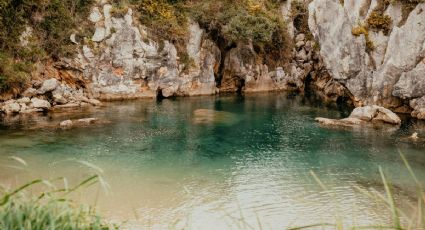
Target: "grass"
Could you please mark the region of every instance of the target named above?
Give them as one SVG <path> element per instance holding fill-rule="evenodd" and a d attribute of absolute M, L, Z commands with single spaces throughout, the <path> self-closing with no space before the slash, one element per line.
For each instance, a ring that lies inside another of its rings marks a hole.
<path fill-rule="evenodd" d="M 69 198 L 72 193 L 97 183 L 102 182 L 102 177 L 99 175 L 94 175 L 89 177 L 72 187 L 69 187 L 66 178 L 60 178 L 51 181 L 49 180 L 37 179 L 22 185 L 17 188 L 10 191 L 0 187 L 0 229 L 15 230 L 39 230 L 50 229 L 73 230 L 101 230 L 118 229 L 118 226 L 110 224 L 99 216 L 92 206 L 78 204 Z M 37 195 L 30 195 L 29 189 L 37 185 L 41 185 L 45 186 L 44 191 Z M 12 159 L 18 162 L 23 166 L 27 165 L 25 161 L 20 158 L 12 157 Z M 59 188 L 53 184 L 58 180 L 62 180 L 64 185 Z M 92 164 L 85 162 L 80 162 L 89 167 L 96 169 Z"/>

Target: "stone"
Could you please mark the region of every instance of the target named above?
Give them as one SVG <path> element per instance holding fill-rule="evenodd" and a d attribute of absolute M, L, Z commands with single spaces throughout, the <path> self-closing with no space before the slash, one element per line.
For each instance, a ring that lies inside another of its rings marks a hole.
<path fill-rule="evenodd" d="M 53 101 L 57 103 L 58 104 L 66 104 L 68 102 L 62 95 L 58 94 L 54 94 L 53 97 Z"/>
<path fill-rule="evenodd" d="M 297 35 L 295 39 L 296 41 L 297 42 L 306 40 L 305 39 L 305 34 L 301 33 Z"/>
<path fill-rule="evenodd" d="M 74 33 L 70 35 L 70 41 L 75 44 L 79 44 L 78 43 L 76 40 L 76 34 Z"/>
<path fill-rule="evenodd" d="M 53 107 L 56 109 L 69 108 L 73 108 L 81 106 L 77 103 L 69 103 L 62 105 L 57 105 Z"/>
<path fill-rule="evenodd" d="M 37 90 L 38 95 L 39 94 L 44 94 L 48 92 L 50 92 L 56 89 L 59 85 L 59 83 L 57 79 L 53 78 L 46 80 L 42 83 L 41 87 Z"/>
<path fill-rule="evenodd" d="M 392 94 L 403 99 L 417 98 L 420 97 L 425 96 L 425 63 L 421 61 L 415 68 L 410 71 L 402 73 L 401 77 L 395 85 Z"/>
<path fill-rule="evenodd" d="M 37 98 L 33 98 L 32 97 L 31 102 L 33 108 L 47 110 L 51 108 L 51 104 L 48 101 Z"/>
<path fill-rule="evenodd" d="M 88 101 L 87 102 L 92 105 L 95 106 L 100 106 L 102 104 L 99 100 L 95 99 L 88 99 Z"/>
<path fill-rule="evenodd" d="M 89 20 L 94 23 L 101 21 L 103 17 L 98 7 L 93 7 L 89 17 Z"/>
<path fill-rule="evenodd" d="M 104 27 L 100 26 L 98 27 L 96 27 L 95 32 L 91 40 L 95 42 L 99 42 L 103 41 L 106 37 L 106 29 Z"/>
<path fill-rule="evenodd" d="M 424 58 L 425 30 L 425 13 L 425 3 L 420 3 L 410 12 L 405 22 L 401 23 L 403 11 L 399 3 L 390 4 L 385 13 L 393 19 L 392 27 L 387 35 L 381 32 L 369 31 L 368 38 L 374 45 L 373 53 L 367 50 L 366 37 L 362 34 L 353 35 L 352 29 L 360 29 L 359 25 L 363 23 L 376 6 L 377 1 L 364 0 L 352 1 L 343 5 L 333 0 L 314 0 L 309 5 L 309 28 L 315 39 L 320 45 L 320 55 L 331 77 L 348 89 L 356 103 L 360 104 L 379 105 L 394 110 L 407 104 L 407 100 L 424 96 L 423 77 L 424 66 L 419 61 Z"/>
<path fill-rule="evenodd" d="M 19 113 L 19 112 L 21 109 L 20 105 L 16 102 L 12 102 L 10 103 L 5 103 L 5 105 L 3 107 L 3 111 L 7 114 Z"/>
<path fill-rule="evenodd" d="M 304 46 L 305 44 L 305 42 L 303 41 L 299 41 L 295 44 L 296 48 L 300 48 Z"/>
<path fill-rule="evenodd" d="M 314 119 L 322 125 L 329 126 L 333 126 L 352 127 L 362 125 L 369 125 L 379 123 L 394 125 L 401 125 L 401 120 L 396 114 L 389 110 L 385 108 L 378 106 L 367 106 L 355 108 L 352 112 L 348 118 L 340 119 L 335 119 L 321 118 L 321 117 Z"/>
<path fill-rule="evenodd" d="M 22 94 L 24 97 L 28 97 L 30 98 L 36 95 L 37 95 L 37 90 L 31 87 L 31 88 L 26 89 Z"/>
<path fill-rule="evenodd" d="M 59 126 L 62 128 L 71 128 L 73 125 L 73 121 L 71 120 L 65 120 L 61 122 L 60 122 Z"/>
<path fill-rule="evenodd" d="M 84 119 L 79 119 L 76 121 L 80 124 L 88 125 L 91 124 L 95 123 L 95 122 L 99 120 L 96 118 L 82 118 Z"/>
<path fill-rule="evenodd" d="M 32 100 L 28 97 L 25 97 L 17 99 L 17 102 L 21 104 L 29 104 L 31 101 Z"/>

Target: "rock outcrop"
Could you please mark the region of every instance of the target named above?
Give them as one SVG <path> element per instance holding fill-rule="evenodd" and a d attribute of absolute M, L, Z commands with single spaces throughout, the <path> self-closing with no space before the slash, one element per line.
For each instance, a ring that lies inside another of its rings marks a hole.
<path fill-rule="evenodd" d="M 377 104 L 399 112 L 412 112 L 413 116 L 420 117 L 422 105 L 419 98 L 425 97 L 424 85 L 425 77 L 425 22 L 425 3 L 420 3 L 408 14 L 402 9 L 404 2 L 397 2 L 390 5 L 384 5 L 383 1 L 371 0 L 346 0 L 342 2 L 334 0 L 313 0 L 309 6 L 309 27 L 316 40 L 320 45 L 320 53 L 332 78 L 336 80 L 347 88 L 353 96 L 356 106 Z M 367 27 L 367 20 L 378 7 L 384 8 L 383 15 L 389 16 L 392 21 L 391 26 L 387 32 L 373 30 Z M 355 30 L 361 31 L 356 35 Z"/>
<path fill-rule="evenodd" d="M 355 108 L 352 112 L 348 118 L 340 119 L 316 118 L 316 119 L 321 125 L 339 127 L 339 126 L 346 127 L 350 127 L 362 125 L 383 124 L 399 125 L 401 123 L 401 119 L 397 115 L 391 111 L 383 107 L 372 105 L 374 106 L 367 106 Z"/>

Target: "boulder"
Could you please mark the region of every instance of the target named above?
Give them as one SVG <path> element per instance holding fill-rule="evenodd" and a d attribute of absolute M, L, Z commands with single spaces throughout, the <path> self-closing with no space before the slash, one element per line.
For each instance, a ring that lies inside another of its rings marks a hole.
<path fill-rule="evenodd" d="M 3 111 L 7 114 L 19 113 L 21 109 L 20 105 L 16 102 L 8 102 L 10 103 L 5 103 L 5 105 L 3 107 Z"/>
<path fill-rule="evenodd" d="M 46 80 L 42 83 L 41 87 L 37 91 L 38 94 L 45 94 L 46 92 L 50 92 L 56 89 L 59 85 L 59 83 L 57 79 L 53 78 Z"/>
<path fill-rule="evenodd" d="M 398 125 L 401 124 L 401 120 L 396 114 L 389 110 L 383 107 L 374 105 L 372 106 L 367 106 L 355 108 L 348 118 L 340 119 L 333 119 L 323 118 L 319 117 L 314 119 L 322 125 L 329 126 L 338 126 L 349 127 L 361 125 L 367 125 L 371 124 L 382 123 L 394 125 Z"/>
<path fill-rule="evenodd" d="M 72 120 L 67 120 L 60 122 L 60 127 L 63 128 L 69 128 L 73 126 L 73 124 Z"/>
<path fill-rule="evenodd" d="M 48 101 L 37 98 L 32 98 L 31 100 L 31 104 L 33 108 L 47 110 L 51 108 L 51 104 Z"/>
<path fill-rule="evenodd" d="M 28 97 L 22 97 L 24 98 L 17 99 L 17 102 L 21 104 L 29 104 L 31 101 L 32 100 Z"/>

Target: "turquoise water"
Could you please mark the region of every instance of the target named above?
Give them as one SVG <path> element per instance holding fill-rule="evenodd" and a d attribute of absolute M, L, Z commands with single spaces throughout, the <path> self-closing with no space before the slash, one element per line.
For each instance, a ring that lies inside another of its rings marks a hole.
<path fill-rule="evenodd" d="M 299 96 L 282 93 L 272 93 L 241 96 L 182 98 L 158 101 L 144 100 L 108 103 L 105 107 L 52 114 L 36 117 L 17 117 L 3 121 L 0 130 L 0 184 L 11 187 L 34 178 L 55 178 L 59 176 L 66 176 L 71 184 L 97 172 L 78 161 L 90 162 L 103 169 L 103 177 L 111 187 L 106 191 L 93 188 L 78 192 L 78 199 L 91 204 L 96 203 L 102 213 L 112 220 L 119 222 L 127 220 L 126 227 L 135 229 L 144 228 L 161 229 L 174 228 L 213 229 L 228 229 L 255 228 L 260 228 L 259 221 L 265 229 L 282 229 L 288 227 L 335 221 L 336 217 L 341 218 L 346 225 L 384 224 L 390 222 L 390 215 L 384 206 L 359 193 L 354 186 L 370 190 L 384 191 L 378 169 L 380 165 L 394 185 L 397 201 L 403 207 L 414 201 L 414 184 L 400 158 L 399 149 L 405 154 L 421 183 L 425 183 L 425 142 L 409 142 L 405 138 L 415 131 L 423 136 L 424 123 L 406 119 L 399 130 L 366 128 L 351 130 L 321 128 L 313 119 L 317 117 L 343 118 L 350 113 L 347 109 L 322 104 Z M 50 124 L 58 124 L 61 120 L 94 117 L 111 121 L 107 124 L 66 130 L 56 129 Z M 8 156 L 18 156 L 29 164 L 23 169 L 10 168 L 3 165 L 20 165 Z M 312 170 L 326 186 L 328 190 L 323 190 L 311 175 Z"/>

